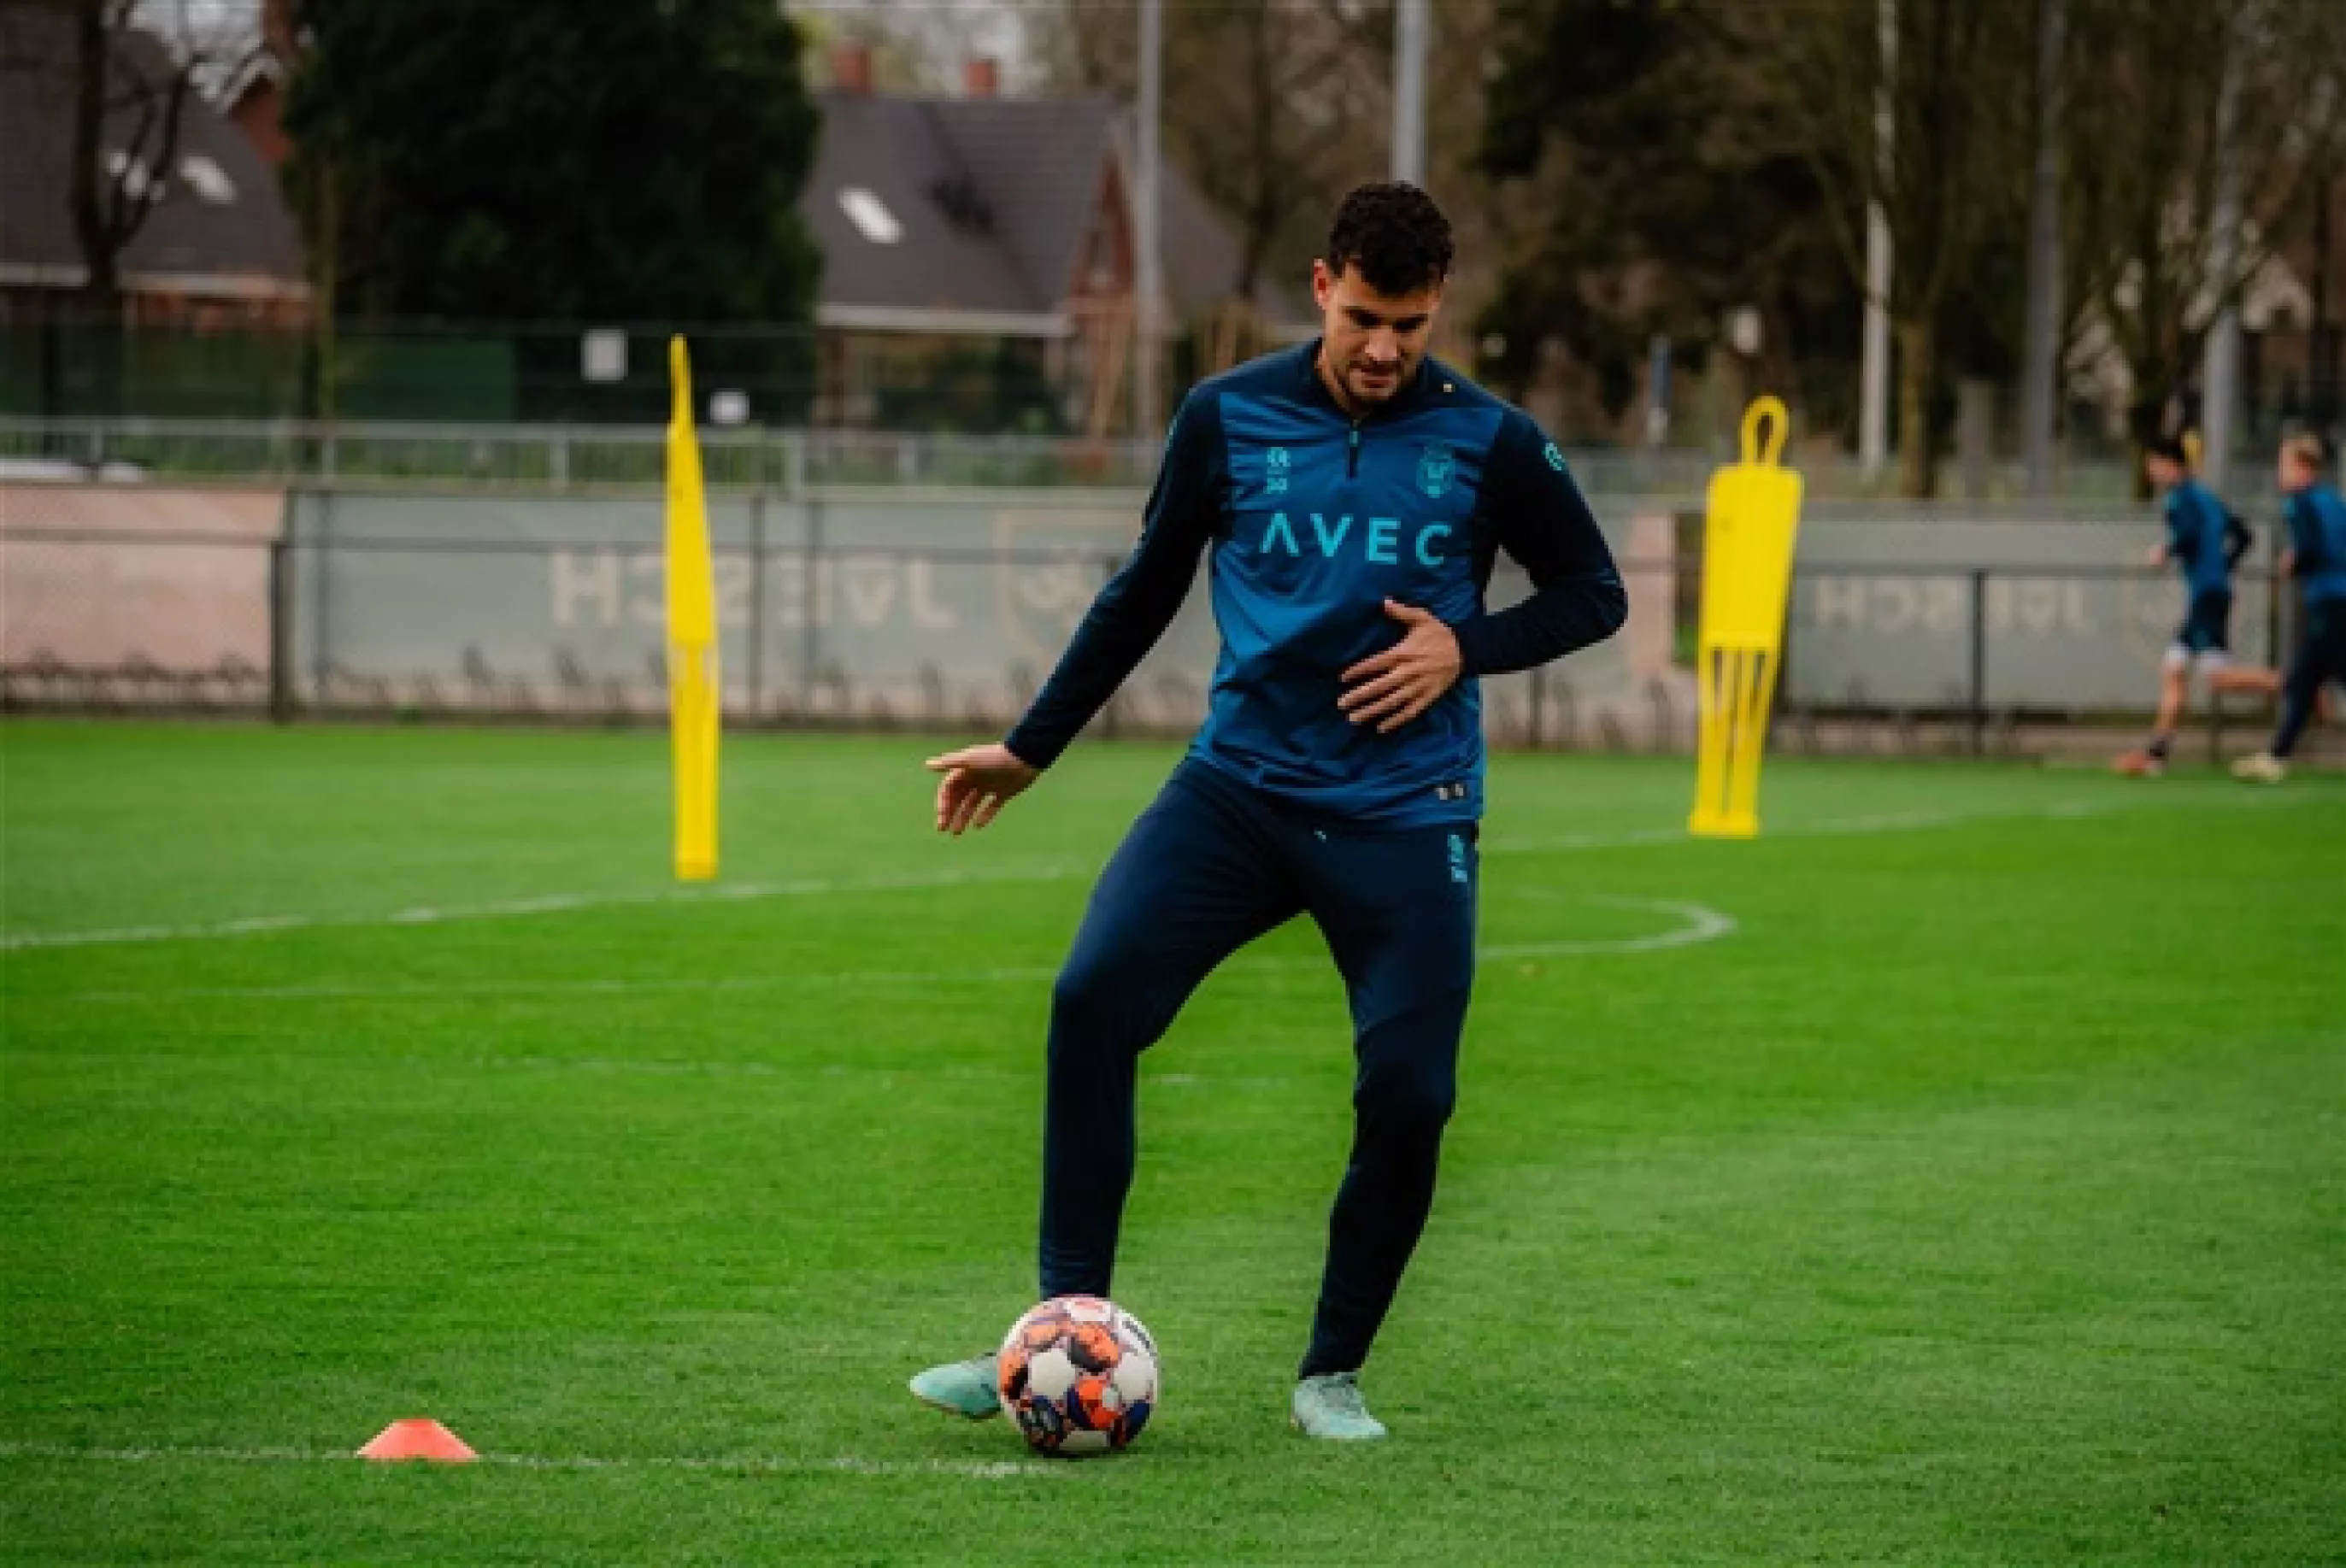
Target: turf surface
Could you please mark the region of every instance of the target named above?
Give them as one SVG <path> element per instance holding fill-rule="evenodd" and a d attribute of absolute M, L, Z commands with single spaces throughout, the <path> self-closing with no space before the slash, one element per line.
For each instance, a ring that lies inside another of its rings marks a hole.
<path fill-rule="evenodd" d="M 1372 1450 L 1307 1446 L 1282 1419 L 1349 1124 L 1343 1003 L 1309 928 L 1286 929 L 1211 982 L 1148 1064 L 1141 1167 L 1117 1289 L 1166 1348 L 1166 1404 L 1132 1454 L 1087 1465 L 1028 1465 L 1005 1425 L 949 1422 L 901 1391 L 923 1360 L 981 1349 L 1028 1301 L 1046 986 L 1096 866 L 1170 763 L 1167 750 L 1086 747 L 980 839 L 936 840 L 915 738 L 730 740 L 722 882 L 678 898 L 665 875 L 665 748 L 651 736 L 14 724 L 1 729 L 0 1550 L 21 1561 L 910 1562 L 2293 1563 L 2346 1558 L 2346 780 L 2313 778 L 2264 792 L 2191 771 L 2152 783 L 2010 767 L 1773 763 L 1758 843 L 1687 842 L 1683 763 L 1628 759 L 1503 759 L 1494 767 L 1481 985 L 1435 1220 L 1363 1386 L 1396 1438 Z M 339 1457 L 408 1414 L 443 1419 L 495 1462 L 453 1470 L 373 1467 Z"/>

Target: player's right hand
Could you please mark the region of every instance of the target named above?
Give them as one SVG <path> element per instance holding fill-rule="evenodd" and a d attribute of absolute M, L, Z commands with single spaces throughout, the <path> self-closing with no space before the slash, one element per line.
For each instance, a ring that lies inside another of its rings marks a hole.
<path fill-rule="evenodd" d="M 958 836 L 967 830 L 984 828 L 994 819 L 1003 806 L 1035 782 L 1040 773 L 1001 743 L 988 743 L 927 759 L 924 766 L 942 776 L 936 791 L 936 830 Z"/>

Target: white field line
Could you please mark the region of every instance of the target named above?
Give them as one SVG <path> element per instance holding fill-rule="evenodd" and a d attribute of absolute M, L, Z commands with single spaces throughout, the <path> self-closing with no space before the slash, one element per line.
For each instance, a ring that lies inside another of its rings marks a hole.
<path fill-rule="evenodd" d="M 1556 894 L 1559 901 L 1657 912 L 1672 916 L 1680 921 L 1678 926 L 1650 934 L 1628 938 L 1542 942 L 1484 945 L 1477 950 L 1477 962 L 1485 963 L 1553 956 L 1651 952 L 1692 945 L 1723 938 L 1739 929 L 1734 917 L 1701 904 L 1677 901 L 1592 895 Z M 1525 887 L 1515 891 L 1535 896 L 1549 896 L 1550 890 Z"/>
<path fill-rule="evenodd" d="M 609 1058 L 480 1054 L 460 1056 L 378 1054 L 366 1058 L 368 1066 L 525 1074 L 596 1074 L 627 1077 L 743 1079 L 767 1081 L 820 1078 L 928 1084 L 940 1081 L 1035 1083 L 1038 1068 L 1028 1060 L 1015 1065 L 929 1064 L 872 1065 L 830 1063 L 664 1058 Z M 1144 1065 L 1144 1078 L 1149 1088 L 1279 1090 L 1311 1081 L 1292 1075 L 1155 1071 Z M 71 1061 L 185 1066 L 189 1056 L 157 1050 L 71 1052 Z M 270 1063 L 314 1064 L 316 1059 L 288 1052 L 207 1054 L 201 1060 L 245 1066 Z"/>
<path fill-rule="evenodd" d="M 913 874 L 869 879 L 811 879 L 780 882 L 727 884 L 715 887 L 541 896 L 469 905 L 410 908 L 389 912 L 351 915 L 286 914 L 248 917 L 214 923 L 177 926 L 147 925 L 67 932 L 10 932 L 0 935 L 0 950 L 218 939 L 261 932 L 336 927 L 411 926 L 648 904 L 716 902 L 944 889 L 963 886 L 1061 881 L 1079 874 L 1074 868 L 1055 866 Z"/>
<path fill-rule="evenodd" d="M 518 997 L 760 992 L 822 986 L 933 985 L 950 983 L 1048 983 L 1058 974 L 1055 965 L 1007 965 L 963 968 L 802 970 L 713 979 L 573 981 L 388 985 L 339 984 L 97 991 L 59 993 L 49 1001 L 87 1003 L 210 1000 L 441 1002 Z M 1656 932 L 1628 937 L 1563 939 L 1486 945 L 1477 951 L 1477 962 L 1489 963 L 1549 957 L 1636 953 L 1677 948 L 1720 939 L 1739 929 L 1733 917 L 1707 906 L 1680 901 L 1564 893 L 1535 887 L 1515 887 L 1506 891 L 1557 901 L 1655 913 L 1676 922 Z M 1330 970 L 1327 958 L 1242 954 L 1224 962 L 1216 972 L 1254 973 Z"/>
<path fill-rule="evenodd" d="M 2153 811 L 2186 809 L 2220 801 L 2224 812 L 2285 809 L 2338 802 L 2335 792 L 2308 790 L 2285 793 L 2224 786 L 2195 794 L 2157 782 L 2132 799 L 2076 799 L 2036 806 L 1964 811 L 1920 809 L 1878 813 L 1807 822 L 1775 823 L 1762 812 L 1762 840 L 1886 835 L 1925 831 L 1990 822 L 2075 821 Z M 1680 828 L 1627 835 L 1563 835 L 1550 838 L 1514 840 L 1486 849 L 1485 853 L 1545 853 L 1626 847 L 1631 844 L 1685 844 L 1696 842 Z"/>
<path fill-rule="evenodd" d="M 174 941 L 200 941 L 295 930 L 418 925 L 525 916 L 630 905 L 682 904 L 898 891 L 1070 880 L 1085 873 L 1074 866 L 1040 867 L 911 874 L 868 879 L 817 879 L 701 888 L 540 896 L 472 905 L 413 908 L 379 914 L 339 915 L 272 914 L 183 926 L 146 925 L 80 932 L 0 933 L 0 951 Z M 1889 813 L 1765 828 L 1766 838 L 1838 837 L 1923 831 L 1991 820 L 2067 820 L 2188 804 L 2208 797 L 2154 797 L 2147 793 L 2140 801 L 2076 800 L 2005 811 Z M 1695 843 L 1680 827 L 1503 840 L 1484 847 L 1484 855 L 1548 854 Z M 2282 807 L 2315 803 L 2328 796 L 2241 795 L 2235 806 Z"/>
<path fill-rule="evenodd" d="M 694 1471 L 739 1473 L 798 1474 L 839 1473 L 869 1476 L 947 1476 L 991 1480 L 1056 1474 L 1068 1467 L 1033 1461 L 881 1461 L 851 1456 L 810 1460 L 752 1455 L 720 1457 L 638 1457 L 550 1456 L 481 1452 L 475 1464 L 538 1471 Z M 246 1464 L 309 1463 L 365 1463 L 353 1453 L 291 1448 L 175 1447 L 102 1448 L 30 1442 L 0 1442 L 0 1459 L 11 1458 L 119 1464 L 168 1462 Z"/>
<path fill-rule="evenodd" d="M 2134 809 L 2096 802 L 2065 802 L 2046 807 L 2007 812 L 1987 811 L 1964 813 L 1922 810 L 1875 814 L 1786 826 L 1766 825 L 1765 839 L 1863 836 L 1918 832 L 1997 820 L 2071 820 Z M 1697 843 L 1682 824 L 1678 826 L 1609 833 L 1572 833 L 1506 840 L 1484 847 L 1485 855 L 1551 854 L 1637 847 L 1684 845 Z"/>

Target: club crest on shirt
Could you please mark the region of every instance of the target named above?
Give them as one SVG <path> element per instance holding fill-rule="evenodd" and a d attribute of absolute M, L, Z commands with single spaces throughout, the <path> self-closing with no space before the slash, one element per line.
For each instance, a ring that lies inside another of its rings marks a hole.
<path fill-rule="evenodd" d="M 1438 498 L 1445 494 L 1454 474 L 1455 462 L 1450 451 L 1442 444 L 1428 445 L 1422 451 L 1417 469 L 1417 483 L 1423 493 L 1430 498 Z"/>

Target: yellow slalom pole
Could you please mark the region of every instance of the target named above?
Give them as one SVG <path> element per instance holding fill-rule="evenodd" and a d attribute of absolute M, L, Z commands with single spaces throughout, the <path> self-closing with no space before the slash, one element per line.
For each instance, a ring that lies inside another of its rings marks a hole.
<path fill-rule="evenodd" d="M 1688 828 L 1698 836 L 1749 838 L 1759 832 L 1757 798 L 1768 720 L 1781 662 L 1782 639 L 1802 489 L 1800 475 L 1781 466 L 1780 456 L 1789 431 L 1789 414 L 1779 399 L 1765 396 L 1749 406 L 1741 427 L 1741 461 L 1718 472 L 1708 488 L 1698 665 L 1698 720 L 1696 799 Z"/>
<path fill-rule="evenodd" d="M 701 468 L 695 431 L 688 359 L 683 338 L 671 338 L 672 412 L 668 439 L 665 545 L 667 635 L 675 795 L 675 870 L 678 881 L 709 881 L 717 872 L 718 769 L 721 690 L 713 574 Z"/>

